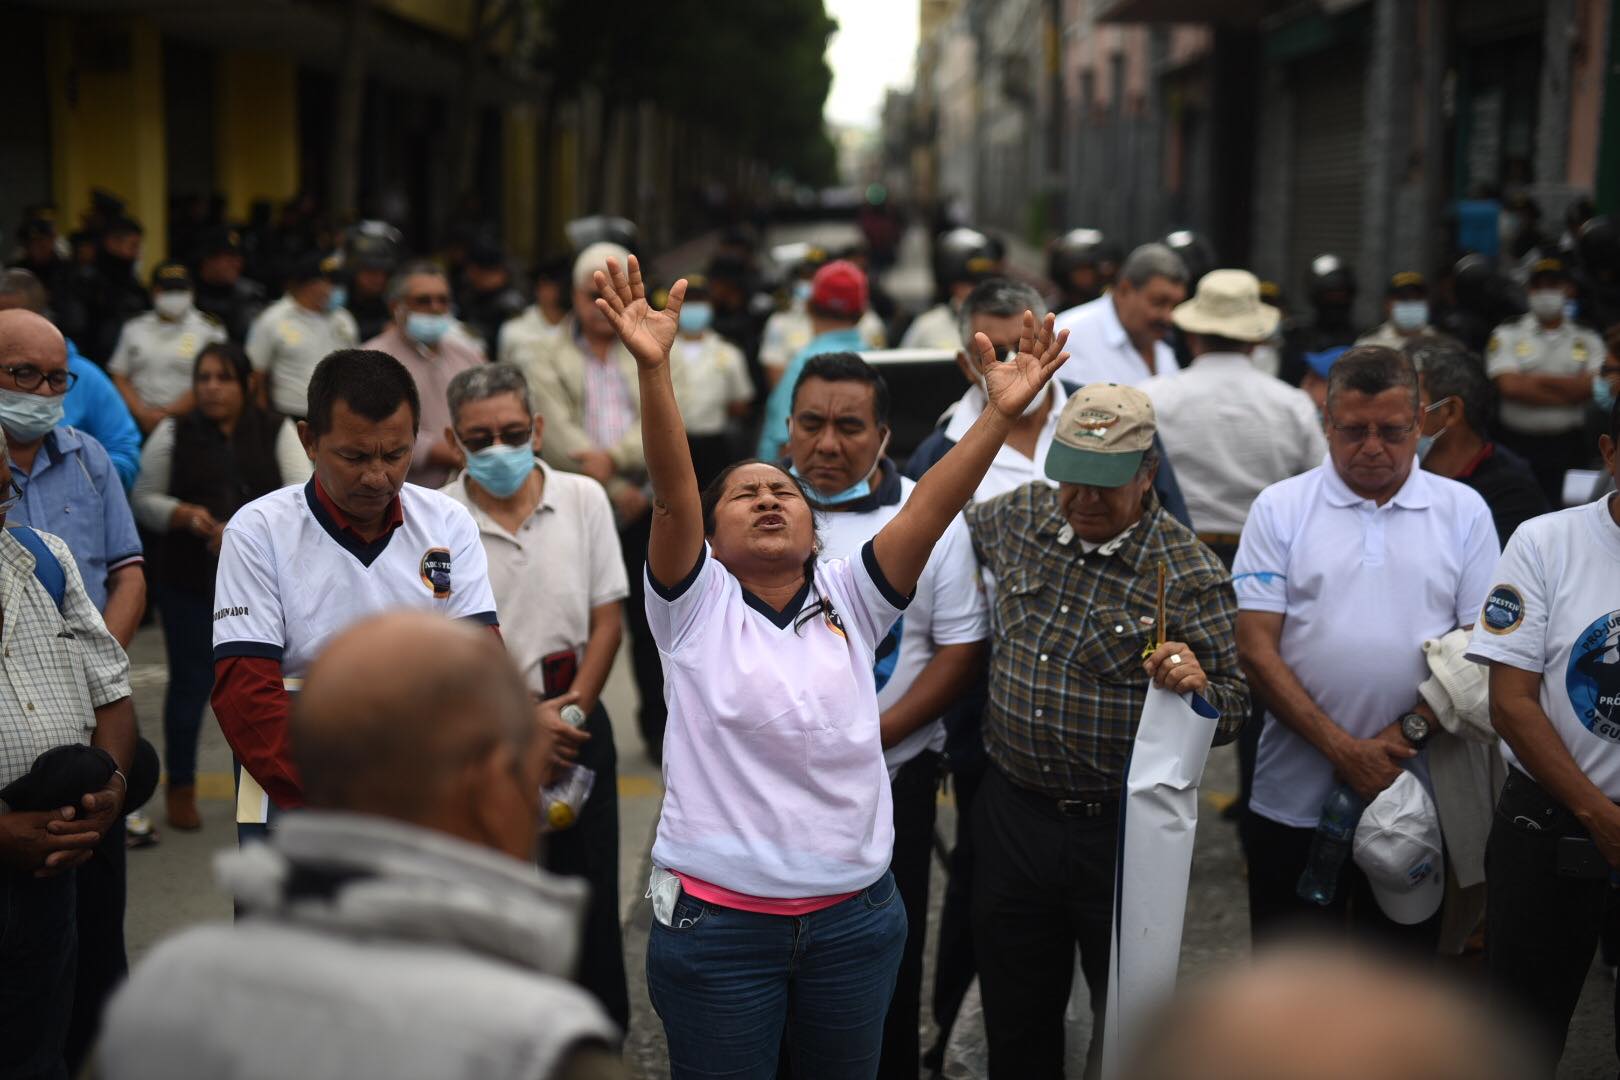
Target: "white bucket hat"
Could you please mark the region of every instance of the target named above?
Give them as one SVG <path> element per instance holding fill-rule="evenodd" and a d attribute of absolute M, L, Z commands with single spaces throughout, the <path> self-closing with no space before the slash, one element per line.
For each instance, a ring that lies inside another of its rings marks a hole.
<path fill-rule="evenodd" d="M 1393 921 L 1407 926 L 1425 921 L 1439 909 L 1444 895 L 1444 862 L 1442 836 L 1436 808 L 1418 776 L 1406 770 L 1368 806 L 1361 817 L 1353 841 L 1353 860 L 1366 876 L 1380 908 Z"/>
<path fill-rule="evenodd" d="M 1275 332 L 1281 318 L 1281 311 L 1261 301 L 1259 280 L 1247 271 L 1235 269 L 1217 269 L 1206 274 L 1197 285 L 1196 296 L 1173 309 L 1172 322 L 1187 333 L 1217 335 L 1241 342 L 1262 342 Z"/>

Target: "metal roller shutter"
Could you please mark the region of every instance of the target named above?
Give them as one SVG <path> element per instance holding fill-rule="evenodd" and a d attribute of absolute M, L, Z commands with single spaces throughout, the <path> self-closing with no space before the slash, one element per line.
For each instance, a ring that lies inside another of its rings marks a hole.
<path fill-rule="evenodd" d="M 1289 295 L 1304 301 L 1304 280 L 1310 261 L 1318 254 L 1331 251 L 1356 264 L 1361 245 L 1366 50 L 1356 47 L 1319 54 L 1291 65 L 1290 81 L 1294 113 L 1292 176 L 1287 267 Z M 1360 282 L 1364 291 L 1370 283 Z"/>

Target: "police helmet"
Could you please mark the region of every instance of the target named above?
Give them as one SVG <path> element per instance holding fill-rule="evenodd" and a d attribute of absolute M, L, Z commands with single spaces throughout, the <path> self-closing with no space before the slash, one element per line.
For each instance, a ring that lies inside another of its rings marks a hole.
<path fill-rule="evenodd" d="M 1326 294 L 1341 292 L 1353 298 L 1357 290 L 1356 279 L 1352 268 L 1336 254 L 1326 253 L 1317 256 L 1312 260 L 1306 281 L 1307 291 L 1313 303 Z"/>
<path fill-rule="evenodd" d="M 942 286 L 962 282 L 977 282 L 995 271 L 1000 259 L 996 242 L 982 232 L 968 228 L 956 228 L 944 234 L 936 244 L 935 259 L 935 281 Z"/>
<path fill-rule="evenodd" d="M 1188 289 L 1193 292 L 1201 278 L 1218 266 L 1218 258 L 1213 245 L 1204 235 L 1193 230 L 1179 229 L 1168 233 L 1161 241 L 1181 258 L 1188 271 Z"/>

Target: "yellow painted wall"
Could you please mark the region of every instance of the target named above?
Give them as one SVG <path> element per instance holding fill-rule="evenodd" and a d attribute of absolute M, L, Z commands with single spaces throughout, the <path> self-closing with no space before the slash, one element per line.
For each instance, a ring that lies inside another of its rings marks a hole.
<path fill-rule="evenodd" d="M 161 34 L 150 20 L 138 17 L 125 18 L 56 16 L 49 21 L 48 40 L 54 196 L 66 219 L 76 224 L 93 188 L 101 186 L 123 197 L 145 231 L 143 262 L 149 268 L 167 256 L 167 175 Z"/>
<path fill-rule="evenodd" d="M 473 9 L 473 0 L 379 0 L 377 6 L 396 15 L 457 39 L 466 38 Z"/>
<path fill-rule="evenodd" d="M 503 115 L 503 203 L 504 233 L 510 254 L 530 262 L 535 256 L 535 240 L 538 228 L 538 204 L 537 115 L 533 106 L 521 105 L 508 108 Z"/>
<path fill-rule="evenodd" d="M 300 167 L 297 104 L 297 68 L 289 58 L 245 51 L 222 52 L 218 58 L 215 145 L 216 186 L 227 198 L 227 212 L 232 220 L 244 220 L 253 201 L 263 197 L 282 203 L 298 192 Z"/>

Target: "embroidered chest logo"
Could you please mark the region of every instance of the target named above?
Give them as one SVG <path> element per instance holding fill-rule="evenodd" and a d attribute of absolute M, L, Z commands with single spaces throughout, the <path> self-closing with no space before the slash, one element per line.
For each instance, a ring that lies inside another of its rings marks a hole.
<path fill-rule="evenodd" d="M 448 549 L 436 547 L 428 550 L 423 555 L 420 566 L 420 573 L 423 583 L 430 588 L 435 599 L 448 599 L 452 593 L 451 567 L 452 568 L 451 554 Z"/>
<path fill-rule="evenodd" d="M 825 605 L 824 620 L 829 629 L 847 640 L 847 634 L 840 616 L 829 602 Z"/>

